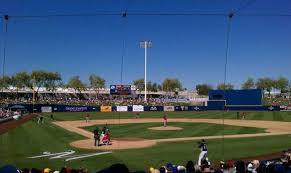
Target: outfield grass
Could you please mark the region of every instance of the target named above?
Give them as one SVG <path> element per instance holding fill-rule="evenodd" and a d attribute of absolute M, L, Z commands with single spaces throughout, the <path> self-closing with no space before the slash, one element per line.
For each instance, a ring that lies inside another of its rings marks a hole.
<path fill-rule="evenodd" d="M 221 135 L 223 132 L 225 135 L 238 134 L 264 133 L 265 129 L 256 128 L 250 127 L 235 126 L 227 125 L 224 126 L 219 124 L 197 123 L 186 123 L 170 122 L 167 126 L 172 126 L 184 128 L 181 130 L 172 131 L 166 130 L 168 131 L 152 130 L 148 129 L 148 128 L 161 126 L 161 123 L 155 123 L 133 124 L 128 124 L 112 125 L 108 124 L 107 126 L 110 130 L 110 134 L 112 134 L 112 138 L 129 137 L 149 139 L 157 139 L 172 138 L 187 137 L 208 136 Z M 93 132 L 96 127 L 94 124 L 94 126 L 84 127 L 83 128 L 89 131 Z M 102 125 L 99 125 L 99 129 L 101 129 Z"/>
<path fill-rule="evenodd" d="M 68 143 L 75 140 L 84 139 L 84 137 L 69 132 L 63 129 L 59 128 L 55 126 L 50 123 L 46 123 L 39 126 L 36 122 L 30 121 L 21 126 L 17 127 L 18 128 L 12 130 L 7 133 L 0 135 L 0 154 L 1 152 L 0 163 L 3 164 L 7 164 L 9 163 L 18 165 L 21 167 L 30 167 L 32 166 L 43 167 L 47 165 L 56 164 L 56 166 L 60 166 L 63 164 L 58 161 L 52 161 L 45 159 L 36 160 L 26 159 L 27 157 L 36 155 L 40 154 L 45 151 L 62 151 L 67 150 L 72 148 Z"/>
<path fill-rule="evenodd" d="M 167 112 L 169 118 L 209 118 L 220 119 L 224 117 L 226 119 L 236 119 L 237 117 L 236 112 L 207 111 L 195 112 L 186 112 L 180 111 L 182 112 Z M 291 112 L 276 112 L 262 111 L 260 112 L 247 112 L 246 119 L 251 120 L 258 120 L 279 121 L 286 121 L 290 122 L 291 120 Z M 136 115 L 132 112 L 110 112 L 106 113 L 98 112 L 91 112 L 90 114 L 90 118 L 93 119 L 118 119 L 132 118 Z M 86 113 L 78 113 L 80 112 L 74 113 L 67 112 L 65 113 L 54 113 L 54 117 L 55 119 L 60 121 L 71 120 L 84 120 L 85 118 Z M 161 118 L 161 120 L 164 113 L 165 112 L 143 112 L 139 114 L 141 118 Z M 47 114 L 45 115 L 49 115 L 51 114 Z"/>

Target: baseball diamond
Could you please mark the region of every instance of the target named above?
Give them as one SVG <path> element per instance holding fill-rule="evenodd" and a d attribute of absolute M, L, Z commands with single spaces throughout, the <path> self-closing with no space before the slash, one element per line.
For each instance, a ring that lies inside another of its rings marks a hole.
<path fill-rule="evenodd" d="M 100 0 L 96 1 L 80 0 L 31 0 L 27 1 L 15 0 L 1 0 L 0 5 L 1 26 L 0 39 L 0 173 L 291 173 L 291 48 L 291 0 L 198 0 L 192 1 L 134 0 Z"/>
<path fill-rule="evenodd" d="M 109 112 L 105 113 L 91 113 L 91 120 L 87 123 L 83 113 L 54 113 L 55 120 L 50 120 L 50 113 L 44 114 L 45 124 L 37 124 L 37 119 L 16 128 L 0 136 L 1 145 L 16 146 L 14 151 L 1 150 L 4 156 L 9 162 L 21 165 L 24 163 L 33 166 L 41 166 L 43 160 L 58 168 L 62 163 L 57 159 L 52 160 L 48 158 L 38 159 L 27 159 L 27 157 L 36 155 L 43 151 L 58 152 L 63 152 L 70 149 L 82 155 L 104 151 L 109 151 L 113 154 L 99 155 L 85 158 L 85 163 L 78 159 L 65 163 L 69 165 L 81 162 L 87 167 L 91 169 L 97 169 L 94 160 L 98 159 L 98 167 L 104 167 L 109 164 L 121 159 L 132 169 L 145 169 L 150 166 L 157 166 L 163 163 L 163 160 L 167 158 L 167 154 L 154 157 L 161 151 L 165 153 L 171 152 L 177 156 L 172 160 L 178 163 L 184 162 L 187 159 L 195 159 L 198 155 L 199 150 L 193 147 L 193 141 L 203 139 L 207 140 L 209 150 L 208 157 L 214 163 L 218 161 L 221 156 L 222 136 L 223 131 L 225 139 L 225 152 L 224 154 L 226 159 L 238 159 L 243 157 L 258 156 L 270 153 L 279 152 L 291 145 L 290 140 L 290 130 L 291 116 L 289 112 L 249 112 L 244 120 L 242 119 L 237 120 L 236 112 L 168 112 L 168 119 L 169 126 L 179 127 L 183 130 L 171 131 L 162 131 L 150 130 L 151 127 L 163 127 L 163 112 L 146 112 L 140 113 L 140 117 L 136 118 L 134 114 L 126 112 Z M 101 127 L 106 124 L 112 134 L 112 145 L 103 145 L 99 147 L 94 147 L 93 130 L 96 126 Z M 25 136 L 30 136 L 29 145 L 18 146 L 15 142 L 20 141 L 25 141 Z M 151 164 L 136 158 L 137 153 L 143 153 L 143 158 L 152 159 Z M 222 119 L 217 119 L 223 115 L 225 117 L 224 122 L 224 126 L 222 129 Z M 256 148 L 251 147 L 255 141 Z M 192 132 L 194 133 L 182 133 L 183 131 Z M 181 133 L 176 136 L 175 133 Z M 175 136 L 169 138 L 166 136 Z M 18 155 L 17 159 L 14 154 Z M 207 134 L 208 131 L 211 135 Z"/>

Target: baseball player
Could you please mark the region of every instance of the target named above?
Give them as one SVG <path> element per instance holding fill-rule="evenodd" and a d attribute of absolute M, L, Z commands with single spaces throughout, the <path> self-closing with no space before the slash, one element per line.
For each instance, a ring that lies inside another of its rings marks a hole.
<path fill-rule="evenodd" d="M 51 120 L 55 120 L 53 114 L 51 114 L 50 117 Z"/>
<path fill-rule="evenodd" d="M 108 132 L 109 132 L 109 128 L 107 127 L 107 123 L 105 126 L 103 126 L 101 133 L 105 135 L 107 131 Z"/>
<path fill-rule="evenodd" d="M 87 112 L 85 119 L 86 119 L 86 123 L 89 122 L 90 118 L 90 114 L 88 113 Z"/>
<path fill-rule="evenodd" d="M 38 123 L 37 121 L 38 124 L 42 123 L 43 124 L 44 123 L 44 119 L 43 115 L 39 114 L 41 115 L 38 115 Z"/>
<path fill-rule="evenodd" d="M 241 118 L 240 117 L 240 112 L 237 112 L 236 115 L 237 115 L 237 119 Z"/>
<path fill-rule="evenodd" d="M 163 117 L 164 127 L 168 126 L 167 125 L 167 114 L 165 112 Z"/>
<path fill-rule="evenodd" d="M 140 113 L 138 111 L 137 113 L 136 111 L 135 116 L 136 119 L 139 118 Z"/>
<path fill-rule="evenodd" d="M 198 165 L 201 166 L 202 159 L 206 158 L 207 157 L 207 153 L 208 153 L 206 141 L 203 139 L 197 143 L 199 144 L 198 147 L 199 149 L 200 147 L 201 152 L 200 152 L 198 160 Z"/>
<path fill-rule="evenodd" d="M 100 134 L 99 129 L 100 128 L 96 127 L 93 133 L 94 133 L 94 146 L 96 146 L 96 142 L 98 147 L 100 144 Z"/>

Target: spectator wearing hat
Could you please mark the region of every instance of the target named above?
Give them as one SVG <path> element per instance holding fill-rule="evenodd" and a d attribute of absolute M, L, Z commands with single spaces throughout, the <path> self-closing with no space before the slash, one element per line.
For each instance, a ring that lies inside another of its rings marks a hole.
<path fill-rule="evenodd" d="M 21 173 L 30 173 L 29 169 L 27 168 L 23 168 L 25 169 L 22 169 Z"/>
<path fill-rule="evenodd" d="M 178 173 L 186 173 L 186 167 L 179 165 L 178 167 L 177 165 Z"/>
<path fill-rule="evenodd" d="M 31 173 L 41 173 L 41 170 L 34 168 L 32 168 L 31 171 Z"/>
<path fill-rule="evenodd" d="M 186 172 L 189 173 L 194 173 L 195 172 L 194 163 L 193 161 L 188 161 L 186 165 Z"/>
<path fill-rule="evenodd" d="M 60 171 L 60 173 L 69 173 L 68 169 L 66 167 L 62 167 Z"/>
<path fill-rule="evenodd" d="M 236 165 L 236 173 L 245 173 L 245 163 L 242 161 L 237 161 L 235 165 Z"/>
<path fill-rule="evenodd" d="M 248 163 L 247 166 L 247 173 L 253 173 L 254 167 L 252 163 Z"/>
<path fill-rule="evenodd" d="M 72 173 L 79 173 L 79 171 L 75 169 L 73 169 L 69 172 Z"/>
<path fill-rule="evenodd" d="M 160 173 L 166 173 L 166 168 L 164 167 L 160 167 L 159 169 Z"/>
<path fill-rule="evenodd" d="M 15 166 L 10 165 L 6 165 L 0 168 L 0 173 L 19 173 L 16 168 Z"/>
<path fill-rule="evenodd" d="M 117 163 L 118 164 L 114 164 L 109 167 L 110 173 L 118 173 L 116 172 L 121 173 L 130 173 L 130 172 L 127 166 L 123 164 Z"/>
<path fill-rule="evenodd" d="M 225 162 L 221 161 L 220 162 L 220 169 L 215 171 L 215 173 L 225 173 L 226 172 L 225 169 L 226 171 L 226 166 Z"/>

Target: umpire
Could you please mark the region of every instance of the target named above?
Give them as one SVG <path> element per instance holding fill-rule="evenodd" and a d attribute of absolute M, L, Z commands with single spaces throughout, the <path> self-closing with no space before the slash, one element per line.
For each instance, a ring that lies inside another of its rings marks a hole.
<path fill-rule="evenodd" d="M 96 147 L 96 142 L 98 147 L 100 144 L 100 134 L 99 129 L 97 126 L 93 132 L 94 134 L 94 144 Z"/>

